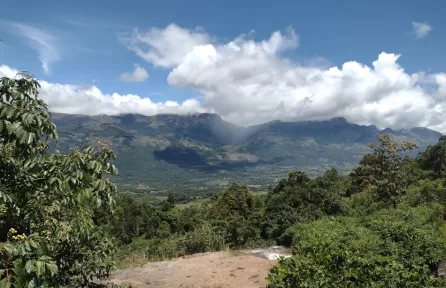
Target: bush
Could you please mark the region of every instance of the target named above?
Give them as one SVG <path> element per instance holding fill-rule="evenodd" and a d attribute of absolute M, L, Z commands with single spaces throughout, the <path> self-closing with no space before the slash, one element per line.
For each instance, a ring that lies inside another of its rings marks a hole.
<path fill-rule="evenodd" d="M 215 232 L 210 225 L 204 225 L 199 228 L 187 234 L 181 239 L 180 244 L 187 255 L 188 254 L 199 253 L 211 251 L 218 251 L 222 250 L 227 249 L 227 246 L 223 236 L 220 235 Z"/>
<path fill-rule="evenodd" d="M 446 190 L 443 186 L 443 180 L 435 180 L 423 179 L 418 182 L 418 185 L 411 187 L 410 188 L 407 194 L 404 198 L 405 202 L 413 206 L 431 203 L 440 203 L 444 205 L 446 204 Z"/>
<path fill-rule="evenodd" d="M 344 214 L 348 211 L 341 197 L 345 192 L 345 179 L 337 174 L 336 170 L 333 169 L 328 171 L 322 176 L 318 177 L 311 181 L 306 174 L 302 172 L 290 172 L 288 179 L 281 180 L 278 186 L 269 194 L 266 203 L 263 230 L 263 237 L 271 239 L 281 239 L 284 232 L 290 227 L 298 223 L 307 222 L 319 219 L 327 215 L 340 215 Z"/>
<path fill-rule="evenodd" d="M 377 211 L 387 206 L 383 203 L 374 201 L 372 194 L 364 192 L 356 194 L 348 198 L 343 199 L 345 204 L 345 206 L 349 207 L 347 214 L 351 216 L 363 216 L 372 214 Z"/>
<path fill-rule="evenodd" d="M 156 236 L 160 238 L 166 238 L 170 236 L 171 234 L 171 228 L 168 222 L 164 221 L 162 221 L 158 227 L 156 231 Z"/>
<path fill-rule="evenodd" d="M 191 254 L 212 251 L 218 251 L 228 249 L 223 237 L 215 232 L 210 225 L 204 225 L 181 236 L 177 235 L 173 235 L 167 238 L 155 238 L 147 239 L 143 237 L 136 238 L 129 244 L 121 246 L 119 251 L 116 256 L 118 267 L 123 268 L 131 267 L 151 261 L 155 261 L 166 260 Z"/>
<path fill-rule="evenodd" d="M 282 260 L 272 269 L 268 279 L 271 287 L 444 287 L 439 285 L 446 285 L 439 279 L 433 277 L 440 261 L 446 257 L 446 243 L 445 238 L 440 229 L 442 207 L 430 205 L 413 208 L 404 206 L 398 209 L 385 209 L 365 217 L 342 217 L 335 219 L 325 219 L 293 227 L 286 232 L 292 239 L 294 257 Z"/>
<path fill-rule="evenodd" d="M 268 277 L 270 287 L 282 288 L 289 287 L 372 287 L 380 288 L 397 287 L 420 287 L 444 287 L 446 282 L 432 277 L 429 270 L 426 266 L 414 266 L 409 269 L 392 257 L 373 254 L 369 255 L 361 255 L 350 253 L 347 251 L 338 251 L 339 254 L 333 255 L 318 255 L 318 258 L 310 257 L 296 257 L 279 260 L 279 262 L 271 271 Z"/>
<path fill-rule="evenodd" d="M 135 239 L 129 244 L 121 246 L 116 256 L 117 264 L 118 268 L 127 268 L 132 267 L 152 261 L 156 261 L 167 260 L 185 255 L 185 253 L 180 244 L 180 239 L 176 237 L 172 237 L 164 239 L 155 238 L 147 239 L 143 237 L 140 237 Z"/>

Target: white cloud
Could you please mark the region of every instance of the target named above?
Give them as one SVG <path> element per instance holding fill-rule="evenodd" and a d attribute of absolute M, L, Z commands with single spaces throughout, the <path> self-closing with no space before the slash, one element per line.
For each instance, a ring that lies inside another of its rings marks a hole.
<path fill-rule="evenodd" d="M 149 76 L 148 72 L 142 67 L 138 66 L 140 65 L 134 64 L 135 68 L 133 72 L 129 73 L 129 72 L 122 73 L 120 76 L 120 80 L 127 82 L 142 82 L 146 80 Z"/>
<path fill-rule="evenodd" d="M 52 112 L 56 112 L 74 114 L 84 114 L 88 115 L 103 114 L 136 113 L 147 115 L 154 115 L 164 113 L 185 114 L 199 112 L 213 112 L 212 110 L 203 108 L 197 100 L 193 99 L 189 99 L 181 103 L 174 101 L 154 102 L 149 98 L 143 98 L 137 95 L 130 94 L 122 95 L 117 93 L 109 94 L 104 93 L 97 87 L 93 85 L 78 85 L 51 83 L 41 79 L 40 97 L 48 103 Z M 0 77 L 15 77 L 19 71 L 3 64 L 0 68 Z"/>
<path fill-rule="evenodd" d="M 42 63 L 42 67 L 46 73 L 50 73 L 50 65 L 54 62 L 60 59 L 60 54 L 56 46 L 57 39 L 47 31 L 33 26 L 21 23 L 12 22 L 8 22 L 9 26 L 10 26 L 21 36 L 25 39 L 28 45 L 38 53 L 39 59 Z"/>
<path fill-rule="evenodd" d="M 400 55 L 383 53 L 370 66 L 354 61 L 344 63 L 341 67 L 325 67 L 321 65 L 300 65 L 281 55 L 284 50 L 297 48 L 298 38 L 293 29 L 288 28 L 284 34 L 278 31 L 272 33 L 269 39 L 256 42 L 241 36 L 228 43 L 210 43 L 195 45 L 172 70 L 167 78 L 170 85 L 199 90 L 204 96 L 203 107 L 213 109 L 225 119 L 241 125 L 256 124 L 278 119 L 285 120 L 318 120 L 341 116 L 354 123 L 367 124 L 374 124 L 381 127 L 404 128 L 419 126 L 424 126 L 445 131 L 446 126 L 441 119 L 446 116 L 446 97 L 442 74 L 406 73 L 398 63 Z M 423 88 L 426 80 L 434 84 L 430 89 Z M 181 48 L 182 53 L 186 52 Z"/>
<path fill-rule="evenodd" d="M 418 126 L 431 126 L 442 125 L 442 123 L 431 123 L 430 111 L 437 103 L 434 97 L 417 85 L 416 76 L 408 74 L 396 63 L 400 55 L 381 53 L 371 68 L 355 61 L 344 63 L 341 68 L 333 67 L 326 69 L 298 66 L 263 49 L 261 43 L 256 43 L 243 41 L 238 44 L 231 43 L 220 46 L 209 45 L 196 47 L 185 57 L 184 61 L 171 72 L 168 78 L 170 84 L 182 87 L 198 89 L 205 95 L 204 107 L 211 107 L 225 118 L 236 123 L 256 124 L 277 119 L 292 120 L 326 119 L 339 116 L 345 117 L 352 122 L 366 124 L 375 124 L 382 127 L 393 127 L 400 128 Z"/>
<path fill-rule="evenodd" d="M 174 24 L 170 24 L 164 29 L 152 28 L 144 32 L 137 29 L 134 30 L 132 35 L 120 38 L 126 44 L 129 49 L 134 51 L 140 57 L 156 66 L 167 67 L 173 67 L 179 64 L 185 55 L 192 50 L 194 46 L 209 43 L 210 39 L 208 35 L 198 29 L 193 31 L 182 28 Z"/>
<path fill-rule="evenodd" d="M 412 22 L 413 31 L 417 39 L 420 39 L 425 37 L 429 34 L 432 29 L 432 27 L 427 23 L 416 22 Z"/>
<path fill-rule="evenodd" d="M 285 33 L 275 32 L 268 39 L 257 41 L 242 35 L 226 43 L 212 42 L 209 35 L 207 43 L 195 44 L 186 49 L 181 45 L 171 45 L 168 54 L 149 46 L 146 51 L 157 51 L 159 57 L 146 58 L 151 64 L 159 65 L 160 58 L 172 68 L 168 77 L 168 84 L 196 90 L 202 94 L 202 102 L 192 99 L 179 103 L 173 101 L 155 102 L 137 95 L 105 94 L 97 87 L 50 83 L 42 80 L 41 96 L 50 104 L 52 111 L 68 113 L 97 114 L 138 113 L 148 115 L 163 113 L 175 113 L 184 114 L 198 112 L 214 112 L 219 114 L 226 120 L 243 126 L 275 120 L 295 121 L 306 120 L 321 120 L 336 117 L 345 117 L 349 122 L 368 125 L 374 124 L 382 128 L 389 127 L 397 129 L 423 126 L 446 133 L 446 73 L 431 74 L 424 72 L 409 74 L 398 62 L 400 55 L 382 52 L 373 63 L 366 64 L 355 61 L 346 62 L 340 66 L 315 65 L 312 61 L 301 65 L 285 57 L 285 50 L 295 49 L 298 45 L 298 35 L 290 28 Z M 196 42 L 194 33 L 202 33 L 175 27 L 183 36 L 192 38 L 184 41 L 188 43 Z M 14 74 L 9 66 L 0 66 L 0 75 Z M 164 42 L 169 42 L 164 37 L 166 29 L 155 29 Z M 175 47 L 180 51 L 174 51 Z"/>
<path fill-rule="evenodd" d="M 17 76 L 17 75 L 20 71 L 16 69 L 10 67 L 6 65 L 1 65 L 0 68 L 0 77 L 4 77 L 13 78 Z"/>

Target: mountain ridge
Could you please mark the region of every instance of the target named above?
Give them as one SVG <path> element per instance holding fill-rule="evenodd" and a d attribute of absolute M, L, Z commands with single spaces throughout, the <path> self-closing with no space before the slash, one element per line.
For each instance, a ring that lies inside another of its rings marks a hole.
<path fill-rule="evenodd" d="M 91 115 L 56 113 L 52 112 L 52 116 L 57 124 L 68 125 L 61 120 L 68 117 L 70 122 L 77 118 L 86 118 L 100 122 L 104 124 L 109 123 L 113 123 L 112 118 L 124 120 L 124 122 L 131 122 L 136 120 L 136 118 L 142 119 L 159 118 L 166 120 L 172 120 L 172 118 L 183 119 L 193 118 L 210 120 L 214 122 L 214 124 L 224 123 L 224 125 L 233 127 L 235 129 L 244 130 L 248 134 L 258 130 L 262 128 L 269 127 L 276 125 L 288 125 L 292 124 L 301 126 L 306 125 L 323 124 L 336 125 L 351 125 L 360 127 L 373 129 L 375 133 L 408 133 L 411 131 L 416 130 L 420 132 L 426 132 L 439 137 L 443 133 L 424 127 L 414 127 L 406 129 L 397 129 L 387 128 L 379 129 L 374 125 L 362 125 L 349 122 L 343 117 L 336 117 L 326 120 L 316 120 L 294 121 L 274 120 L 259 124 L 247 126 L 242 126 L 223 120 L 221 116 L 215 113 L 198 113 L 182 115 L 178 114 L 160 114 L 149 116 L 136 113 L 123 113 L 114 115 L 104 114 Z"/>
<path fill-rule="evenodd" d="M 343 117 L 337 117 L 330 120 L 293 122 L 276 120 L 257 125 L 242 127 L 225 121 L 219 115 L 211 113 L 193 114 L 188 115 L 164 114 L 149 116 L 138 114 L 100 115 L 91 116 L 53 113 L 53 119 L 57 126 L 60 140 L 53 147 L 65 152 L 74 146 L 83 146 L 95 138 L 110 142 L 118 156 L 116 164 L 123 171 L 118 179 L 118 183 L 128 183 L 164 189 L 174 182 L 179 186 L 209 189 L 212 185 L 236 181 L 253 185 L 266 185 L 278 177 L 278 173 L 294 170 L 312 171 L 316 174 L 331 167 L 347 171 L 357 164 L 361 156 L 369 151 L 366 144 L 376 141 L 376 134 L 391 133 L 398 141 L 413 140 L 422 149 L 437 142 L 442 133 L 427 128 L 419 127 L 397 130 L 388 128 L 380 130 L 375 125 L 361 125 L 350 123 Z M 170 173 L 175 175 L 175 181 L 169 178 Z M 417 150 L 411 154 L 416 155 Z"/>

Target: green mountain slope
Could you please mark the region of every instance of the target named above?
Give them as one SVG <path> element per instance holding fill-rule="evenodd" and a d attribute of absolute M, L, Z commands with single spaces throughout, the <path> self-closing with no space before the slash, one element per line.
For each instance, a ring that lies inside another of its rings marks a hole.
<path fill-rule="evenodd" d="M 361 156 L 368 151 L 366 144 L 374 141 L 377 133 L 390 133 L 400 140 L 412 140 L 422 148 L 437 142 L 441 133 L 424 128 L 415 128 L 404 130 L 378 129 L 374 126 L 363 126 L 349 123 L 343 118 L 337 118 L 327 121 L 288 122 L 275 121 L 245 128 L 224 121 L 217 115 L 208 113 L 183 116 L 177 115 L 164 115 L 148 116 L 129 114 L 112 116 L 106 115 L 91 116 L 59 114 L 55 113 L 53 117 L 58 129 L 60 139 L 56 145 L 59 150 L 66 151 L 71 147 L 84 145 L 95 138 L 111 142 L 118 156 L 116 164 L 121 171 L 116 180 L 122 187 L 132 191 L 147 191 L 158 192 L 173 191 L 192 194 L 200 194 L 214 192 L 216 187 L 236 181 L 264 189 L 290 170 L 301 169 L 313 174 L 317 174 L 330 167 L 336 167 L 346 171 L 358 163 Z"/>

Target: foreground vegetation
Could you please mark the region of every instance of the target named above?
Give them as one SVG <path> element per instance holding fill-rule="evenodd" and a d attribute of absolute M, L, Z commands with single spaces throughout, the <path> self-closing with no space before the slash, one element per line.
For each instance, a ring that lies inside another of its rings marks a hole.
<path fill-rule="evenodd" d="M 156 207 L 147 200 L 139 201 L 127 196 L 121 196 L 118 201 L 119 218 L 114 216 L 107 229 L 121 242 L 117 259 L 122 268 L 152 260 L 166 259 L 199 252 L 266 246 L 276 243 L 292 247 L 294 257 L 281 260 L 271 271 L 268 279 L 270 287 L 446 287 L 446 283 L 438 274 L 438 266 L 446 257 L 446 228 L 444 220 L 446 200 L 446 194 L 444 174 L 446 170 L 446 137 L 442 137 L 437 144 L 429 148 L 416 159 L 400 156 L 416 146 L 410 142 L 397 144 L 390 135 L 378 135 L 378 142 L 371 145 L 372 153 L 365 155 L 355 170 L 348 176 L 339 175 L 335 169 L 328 170 L 324 175 L 311 179 L 304 172 L 292 172 L 265 196 L 251 193 L 245 185 L 232 184 L 221 194 L 196 205 L 178 209 L 173 195 Z M 126 227 L 127 231 L 113 231 L 119 227 Z"/>
<path fill-rule="evenodd" d="M 256 195 L 244 185 L 233 183 L 220 195 L 215 195 L 195 205 L 182 205 L 181 210 L 176 204 L 181 200 L 171 193 L 167 199 L 155 204 L 148 198 L 138 199 L 128 195 L 118 195 L 115 187 L 108 178 L 117 172 L 113 164 L 115 156 L 109 146 L 99 141 L 81 149 L 72 149 L 68 155 L 48 152 L 48 141 L 57 137 L 56 128 L 44 102 L 38 98 L 38 82 L 24 73 L 15 79 L 1 78 L 0 86 L 0 287 L 89 287 L 93 280 L 106 277 L 115 266 L 115 260 L 122 267 L 152 260 L 166 259 L 194 253 L 280 244 L 292 247 L 293 257 L 281 260 L 271 269 L 268 279 L 270 287 L 446 287 L 446 283 L 437 273 L 440 262 L 446 258 L 446 228 L 444 220 L 446 213 L 446 137 L 442 136 L 437 144 L 429 147 L 415 159 L 403 156 L 416 146 L 410 142 L 396 143 L 391 135 L 378 135 L 377 142 L 371 145 L 372 152 L 365 155 L 350 175 L 342 177 L 334 168 L 311 180 L 304 172 L 292 172 L 266 194 Z"/>

